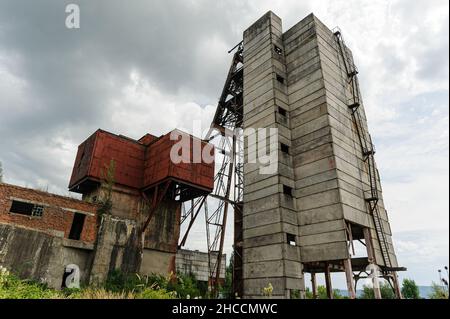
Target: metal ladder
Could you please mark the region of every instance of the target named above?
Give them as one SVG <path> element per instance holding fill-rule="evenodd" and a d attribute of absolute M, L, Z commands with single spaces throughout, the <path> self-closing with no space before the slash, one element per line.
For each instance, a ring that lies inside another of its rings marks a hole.
<path fill-rule="evenodd" d="M 362 117 L 359 107 L 361 104 L 361 100 L 359 92 L 358 71 L 348 53 L 341 31 L 337 27 L 333 32 L 337 40 L 341 56 L 343 60 L 345 69 L 350 87 L 351 97 L 347 104 L 351 110 L 353 120 L 361 147 L 364 161 L 367 165 L 368 169 L 368 175 L 370 190 L 365 195 L 365 199 L 369 206 L 369 209 L 372 216 L 384 263 L 389 269 L 392 265 L 389 253 L 389 248 L 378 205 L 379 196 L 378 191 L 378 175 L 374 159 L 375 149 L 370 136 L 364 128 Z"/>

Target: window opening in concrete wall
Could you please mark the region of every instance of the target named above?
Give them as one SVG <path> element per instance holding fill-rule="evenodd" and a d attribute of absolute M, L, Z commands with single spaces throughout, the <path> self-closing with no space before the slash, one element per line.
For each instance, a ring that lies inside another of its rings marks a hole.
<path fill-rule="evenodd" d="M 293 234 L 288 233 L 286 234 L 287 236 L 287 243 L 292 246 L 296 246 L 296 236 Z"/>
<path fill-rule="evenodd" d="M 280 107 L 278 107 L 278 113 L 283 116 L 287 116 L 287 112 L 284 108 Z"/>
<path fill-rule="evenodd" d="M 274 50 L 276 54 L 281 55 L 283 51 L 282 50 L 281 48 L 276 45 L 274 45 Z"/>
<path fill-rule="evenodd" d="M 286 186 L 288 185 L 283 185 L 283 193 L 287 195 L 292 197 L 292 187 Z"/>
<path fill-rule="evenodd" d="M 71 228 L 69 235 L 69 239 L 78 240 L 80 240 L 81 235 L 83 228 L 85 219 L 85 215 L 84 214 L 76 213 L 75 212 Z"/>
<path fill-rule="evenodd" d="M 277 74 L 276 73 L 276 77 L 277 81 L 281 83 L 282 84 L 284 84 L 284 79 L 281 75 Z"/>
<path fill-rule="evenodd" d="M 283 143 L 279 143 L 281 144 L 281 148 L 280 146 L 282 152 L 286 154 L 289 154 L 289 146 Z"/>

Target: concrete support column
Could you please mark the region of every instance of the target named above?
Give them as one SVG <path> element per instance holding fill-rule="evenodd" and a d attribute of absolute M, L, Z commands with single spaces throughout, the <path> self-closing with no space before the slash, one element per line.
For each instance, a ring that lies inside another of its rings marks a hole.
<path fill-rule="evenodd" d="M 313 271 L 311 274 L 311 279 L 312 289 L 313 299 L 317 299 L 317 286 L 316 275 Z"/>
<path fill-rule="evenodd" d="M 392 276 L 394 288 L 395 293 L 397 298 L 399 299 L 403 299 L 403 298 L 397 273 L 393 271 Z"/>
<path fill-rule="evenodd" d="M 368 258 L 369 263 L 375 263 L 374 252 L 369 228 L 365 228 L 367 227 L 363 228 L 363 233 L 365 241 Z"/>
<path fill-rule="evenodd" d="M 373 288 L 374 292 L 375 299 L 382 299 L 380 287 L 379 280 L 377 276 L 374 276 L 372 279 Z"/>
<path fill-rule="evenodd" d="M 333 291 L 331 278 L 330 265 L 327 263 L 326 262 L 325 277 L 326 285 L 327 295 L 329 299 L 333 299 Z"/>
<path fill-rule="evenodd" d="M 369 264 L 376 266 L 375 261 L 373 246 L 370 234 L 370 232 L 369 228 L 364 228 L 363 231 L 364 236 L 365 240 L 368 258 Z M 382 299 L 379 283 L 378 276 L 373 276 L 372 281 L 374 292 L 375 299 Z"/>
<path fill-rule="evenodd" d="M 347 287 L 348 289 L 348 294 L 351 300 L 352 299 L 356 299 L 356 294 L 354 281 L 352 267 L 350 258 L 343 260 L 343 262 L 346 276 Z"/>

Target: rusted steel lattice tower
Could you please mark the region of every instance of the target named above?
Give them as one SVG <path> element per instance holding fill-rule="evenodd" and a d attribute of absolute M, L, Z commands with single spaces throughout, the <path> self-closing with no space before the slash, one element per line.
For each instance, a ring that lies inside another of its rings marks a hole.
<path fill-rule="evenodd" d="M 230 211 L 234 212 L 235 233 L 233 259 L 234 269 L 233 276 L 234 290 L 238 295 L 242 295 L 242 247 L 241 242 L 243 190 L 243 148 L 242 141 L 237 131 L 242 128 L 243 118 L 243 60 L 242 56 L 243 48 L 241 42 L 228 53 L 235 51 L 226 81 L 209 131 L 205 139 L 216 145 L 217 155 L 216 162 L 221 163 L 214 181 L 215 185 L 214 192 L 198 199 L 185 206 L 182 215 L 181 223 L 190 220 L 187 229 L 180 243 L 180 247 L 185 245 L 190 230 L 200 212 L 204 210 L 206 225 L 207 241 L 209 260 L 209 285 L 213 296 L 217 296 L 218 290 L 221 265 L 226 262 L 222 257 L 227 219 Z"/>

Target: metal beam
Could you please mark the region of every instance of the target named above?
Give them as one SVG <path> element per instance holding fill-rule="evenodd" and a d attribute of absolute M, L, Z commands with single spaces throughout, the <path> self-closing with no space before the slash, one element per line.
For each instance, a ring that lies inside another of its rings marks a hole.
<path fill-rule="evenodd" d="M 164 187 L 162 191 L 162 192 L 159 193 L 159 186 L 161 186 L 162 185 L 157 185 L 154 190 L 153 197 L 150 208 L 149 215 L 146 221 L 143 226 L 142 231 L 142 233 L 145 233 L 146 229 L 147 228 L 159 205 L 165 196 L 168 190 L 171 183 L 171 181 L 167 181 L 164 183 Z M 142 194 L 144 198 L 149 204 L 149 201 L 145 193 L 142 193 Z"/>
<path fill-rule="evenodd" d="M 355 299 L 356 297 L 356 293 L 355 289 L 354 278 L 352 269 L 351 260 L 352 259 L 348 258 L 343 261 L 346 277 L 347 286 L 348 292 L 350 299 Z"/>
<path fill-rule="evenodd" d="M 330 266 L 328 262 L 326 262 L 325 275 L 325 279 L 326 285 L 327 295 L 329 299 L 333 299 L 334 298 L 333 293 L 332 282 L 331 277 Z"/>
<path fill-rule="evenodd" d="M 195 213 L 196 214 L 193 214 L 185 234 L 183 237 L 182 241 L 180 242 L 179 247 L 183 247 L 185 244 L 190 231 L 202 207 L 205 200 L 206 200 L 206 196 L 203 196 L 203 197 L 200 202 Z M 194 207 L 193 205 L 192 210 L 194 210 L 195 206 Z"/>

